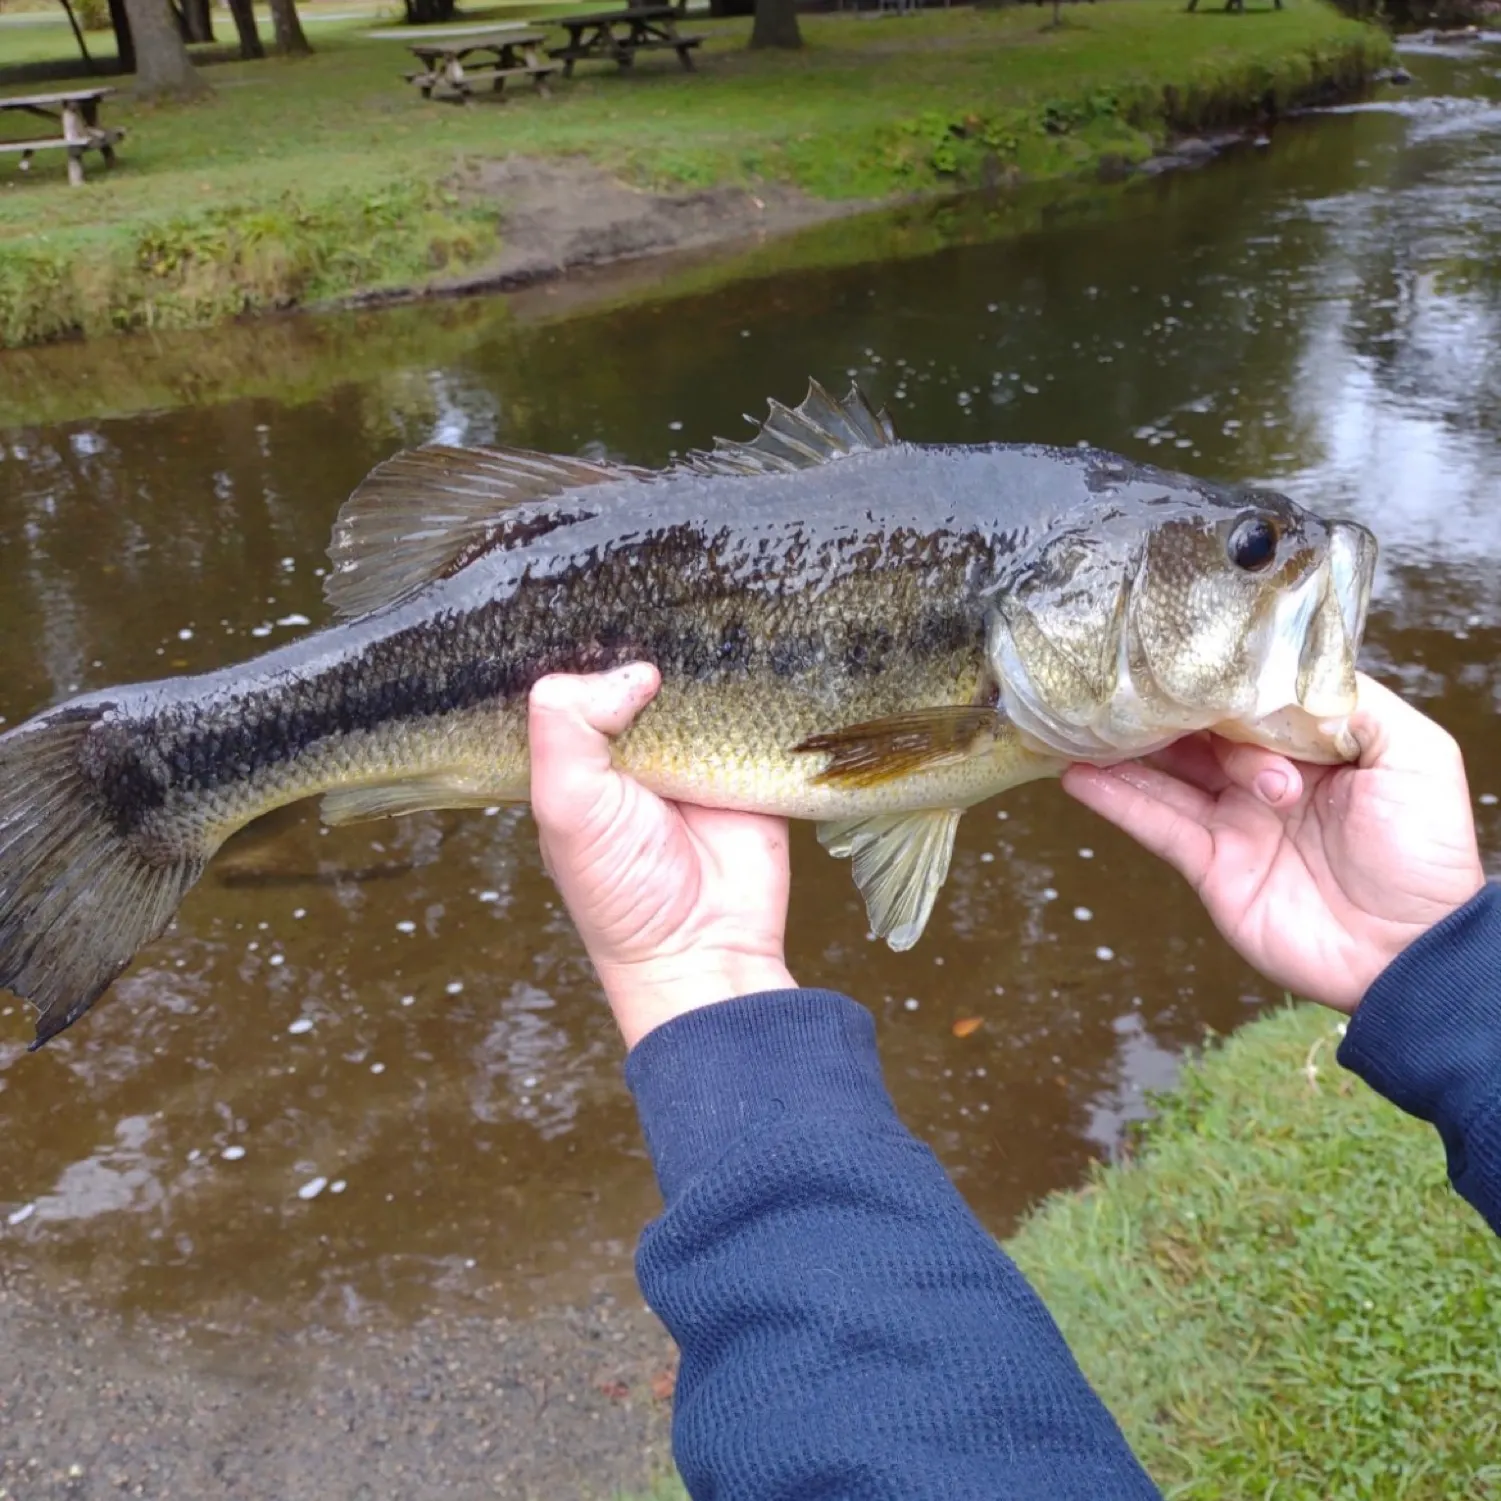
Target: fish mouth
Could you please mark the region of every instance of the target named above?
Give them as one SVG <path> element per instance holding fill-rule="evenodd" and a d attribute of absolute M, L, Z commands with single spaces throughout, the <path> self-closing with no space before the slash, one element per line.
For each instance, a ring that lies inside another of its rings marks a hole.
<path fill-rule="evenodd" d="M 1329 570 L 1352 652 L 1358 653 L 1363 640 L 1378 554 L 1378 545 L 1374 535 L 1367 527 L 1352 521 L 1337 521 L 1330 524 Z"/>
<path fill-rule="evenodd" d="M 1329 545 L 1323 564 L 1296 590 L 1279 604 L 1271 627 L 1272 641 L 1261 679 L 1263 690 L 1255 712 L 1243 720 L 1213 726 L 1215 732 L 1234 740 L 1258 745 L 1313 764 L 1337 764 L 1358 759 L 1359 749 L 1347 723 L 1358 702 L 1356 664 L 1366 625 L 1378 549 L 1375 537 L 1366 527 L 1349 520 L 1329 523 Z"/>

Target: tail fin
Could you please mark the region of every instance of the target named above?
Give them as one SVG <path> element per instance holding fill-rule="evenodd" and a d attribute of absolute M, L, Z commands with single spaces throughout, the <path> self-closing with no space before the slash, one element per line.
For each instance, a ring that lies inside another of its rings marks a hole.
<path fill-rule="evenodd" d="M 84 1014 L 142 946 L 162 932 L 205 865 L 205 854 L 176 860 L 148 859 L 117 825 L 83 764 L 86 739 L 106 711 L 103 706 L 62 708 L 0 736 L 0 985 L 31 1001 L 39 1012 L 33 1051 Z"/>

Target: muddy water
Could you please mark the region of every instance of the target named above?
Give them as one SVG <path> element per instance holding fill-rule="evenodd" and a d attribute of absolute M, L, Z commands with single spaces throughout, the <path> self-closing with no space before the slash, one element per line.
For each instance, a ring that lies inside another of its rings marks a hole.
<path fill-rule="evenodd" d="M 1450 724 L 1469 752 L 1484 838 L 1497 846 L 1501 672 L 1501 44 L 1412 54 L 1418 85 L 1365 106 L 1284 125 L 1270 148 L 1108 195 L 1014 240 L 852 270 L 790 274 L 612 312 L 517 321 L 492 302 L 467 303 L 421 337 L 429 312 L 379 315 L 418 330 L 388 362 L 357 362 L 349 379 L 289 370 L 285 393 L 0 431 L 0 713 L 11 723 L 78 689 L 234 662 L 319 622 L 322 554 L 336 506 L 367 469 L 403 443 L 495 440 L 656 464 L 801 391 L 805 376 L 861 379 L 913 440 L 1087 440 L 1217 477 L 1258 479 L 1375 527 L 1386 549 L 1370 626 L 1370 662 Z M 249 832 L 224 853 L 161 940 L 81 1025 L 34 1057 L 25 1007 L 0 998 L 0 1255 L 57 1288 L 226 1330 L 278 1330 L 477 1306 L 524 1310 L 627 1280 L 631 1243 L 657 1200 L 619 1073 L 620 1050 L 521 814 L 450 814 L 330 833 L 304 807 Z M 986 1222 L 1001 1232 L 1047 1189 L 1076 1181 L 1207 1028 L 1227 1031 L 1279 996 L 1230 956 L 1176 880 L 1046 786 L 1016 792 L 966 818 L 948 886 L 923 944 L 903 957 L 869 941 L 848 872 L 799 835 L 790 954 L 800 978 L 851 992 L 876 1012 L 887 1071 L 905 1119 L 939 1151 Z M 0 416 L 33 400 L 38 372 L 88 382 L 89 358 L 66 351 L 0 364 Z M 331 338 L 303 324 L 267 329 L 268 341 Z M 117 365 L 97 409 L 129 408 Z"/>

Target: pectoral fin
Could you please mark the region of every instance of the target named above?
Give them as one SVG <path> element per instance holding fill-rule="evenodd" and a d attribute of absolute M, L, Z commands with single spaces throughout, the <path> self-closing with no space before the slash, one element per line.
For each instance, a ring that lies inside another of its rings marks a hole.
<path fill-rule="evenodd" d="M 895 951 L 910 949 L 920 938 L 947 875 L 961 810 L 949 808 L 826 822 L 818 825 L 819 840 L 835 858 L 852 857 L 854 879 L 864 898 L 871 929 Z"/>
<path fill-rule="evenodd" d="M 485 807 L 513 799 L 505 789 L 482 785 L 455 773 L 405 779 L 375 786 L 341 789 L 326 794 L 321 801 L 320 812 L 324 824 L 337 826 L 440 809 Z"/>
<path fill-rule="evenodd" d="M 851 787 L 870 787 L 936 766 L 960 761 L 972 754 L 983 735 L 996 733 L 1002 722 L 994 707 L 971 705 L 949 705 L 917 710 L 809 737 L 794 748 L 797 752 L 827 752 L 831 759 L 814 781 Z"/>

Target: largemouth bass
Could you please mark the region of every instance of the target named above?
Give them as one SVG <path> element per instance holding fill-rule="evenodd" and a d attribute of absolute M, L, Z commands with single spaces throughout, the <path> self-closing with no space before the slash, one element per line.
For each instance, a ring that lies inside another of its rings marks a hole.
<path fill-rule="evenodd" d="M 333 531 L 326 595 L 338 623 L 235 668 L 83 694 L 0 736 L 0 983 L 37 1006 L 36 1047 L 81 1017 L 145 943 L 159 935 L 225 838 L 269 810 L 317 794 L 329 824 L 528 798 L 527 695 L 541 675 L 647 661 L 661 669 L 661 693 L 615 745 L 620 765 L 664 797 L 816 821 L 824 847 L 851 862 L 872 929 L 898 950 L 918 941 L 945 879 L 962 810 L 1077 760 L 1102 764 L 1147 753 L 1205 727 L 1326 764 L 1354 757 L 1348 727 L 1377 544 L 1364 527 L 1320 518 L 1271 490 L 1218 486 L 1095 450 L 1024 445 L 920 446 L 902 442 L 856 388 L 838 402 L 814 383 L 796 410 L 777 404 L 751 442 L 717 441 L 663 472 L 515 450 L 429 446 L 400 453 L 374 469 L 344 504 Z"/>

